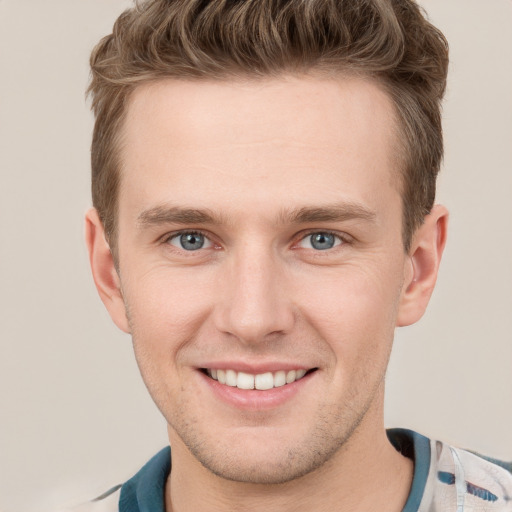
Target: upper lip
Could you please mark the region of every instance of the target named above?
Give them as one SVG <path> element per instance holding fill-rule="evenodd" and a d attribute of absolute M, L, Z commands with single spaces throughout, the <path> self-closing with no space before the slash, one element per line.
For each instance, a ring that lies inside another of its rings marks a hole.
<path fill-rule="evenodd" d="M 252 374 L 260 374 L 270 372 L 276 372 L 282 370 L 287 371 L 300 369 L 309 370 L 315 368 L 315 366 L 301 363 L 285 362 L 280 362 L 276 361 L 272 362 L 253 362 L 255 363 L 238 361 L 212 361 L 199 366 L 200 369 L 213 369 L 232 370 Z"/>

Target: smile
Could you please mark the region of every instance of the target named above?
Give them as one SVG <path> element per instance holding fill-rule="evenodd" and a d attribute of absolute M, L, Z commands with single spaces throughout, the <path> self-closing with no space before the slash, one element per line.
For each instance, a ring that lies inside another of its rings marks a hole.
<path fill-rule="evenodd" d="M 205 372 L 209 377 L 217 381 L 221 384 L 245 390 L 267 390 L 287 385 L 302 379 L 308 372 L 308 370 L 300 369 L 286 371 L 282 370 L 274 372 L 268 372 L 257 374 L 253 374 L 242 372 L 238 372 L 231 369 L 206 369 Z"/>

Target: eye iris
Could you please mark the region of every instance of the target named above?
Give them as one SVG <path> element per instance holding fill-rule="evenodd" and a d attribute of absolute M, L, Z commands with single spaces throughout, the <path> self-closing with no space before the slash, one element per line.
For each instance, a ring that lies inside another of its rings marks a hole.
<path fill-rule="evenodd" d="M 183 248 L 187 250 L 192 250 L 190 251 L 201 249 L 204 245 L 205 241 L 204 236 L 199 233 L 188 233 L 180 236 L 180 242 Z"/>
<path fill-rule="evenodd" d="M 316 233 L 310 236 L 311 246 L 318 250 L 324 250 L 329 249 L 333 247 L 335 243 L 335 239 L 334 235 L 327 233 Z"/>

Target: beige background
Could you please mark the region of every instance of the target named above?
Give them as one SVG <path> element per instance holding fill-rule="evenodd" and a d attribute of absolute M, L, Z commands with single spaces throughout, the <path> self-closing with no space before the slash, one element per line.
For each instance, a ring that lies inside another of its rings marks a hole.
<path fill-rule="evenodd" d="M 165 425 L 146 393 L 135 366 L 129 338 L 115 330 L 95 293 L 89 274 L 83 238 L 83 215 L 89 204 L 89 173 L 88 150 L 92 121 L 84 100 L 88 53 L 96 41 L 110 30 L 114 19 L 129 2 L 121 0 L 0 0 L 0 491 L 0 511 L 35 512 L 92 497 L 129 476 L 166 441 Z M 450 238 L 437 289 L 427 316 L 416 326 L 399 331 L 388 380 L 387 425 L 403 426 L 496 456 L 512 459 L 512 139 L 512 2 L 508 0 L 422 0 L 432 19 L 446 34 L 451 44 L 452 65 L 445 111 L 446 157 L 438 196 L 452 211 Z"/>

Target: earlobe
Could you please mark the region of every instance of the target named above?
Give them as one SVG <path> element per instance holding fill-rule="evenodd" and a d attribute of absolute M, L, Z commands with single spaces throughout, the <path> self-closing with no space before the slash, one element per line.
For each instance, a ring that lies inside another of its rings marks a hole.
<path fill-rule="evenodd" d="M 103 226 L 96 209 L 92 208 L 87 213 L 85 219 L 85 236 L 89 254 L 89 259 L 94 281 L 101 299 L 115 324 L 123 331 L 129 333 L 130 330 L 120 284 L 119 276 L 116 269 L 110 248 L 106 240 Z"/>
<path fill-rule="evenodd" d="M 406 273 L 397 319 L 397 326 L 403 326 L 410 325 L 418 321 L 424 314 L 435 285 L 442 255 L 445 246 L 447 233 L 448 211 L 442 205 L 436 205 L 425 219 L 424 223 L 417 230 L 413 237 Z"/>

